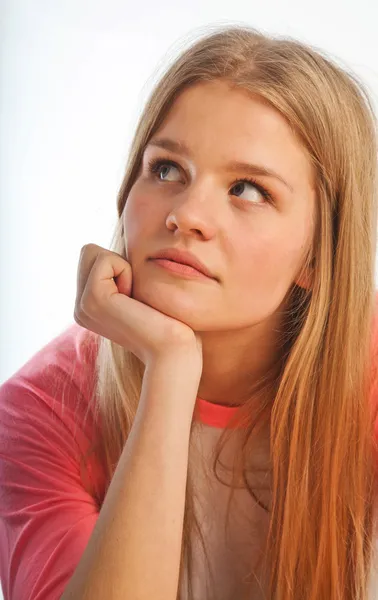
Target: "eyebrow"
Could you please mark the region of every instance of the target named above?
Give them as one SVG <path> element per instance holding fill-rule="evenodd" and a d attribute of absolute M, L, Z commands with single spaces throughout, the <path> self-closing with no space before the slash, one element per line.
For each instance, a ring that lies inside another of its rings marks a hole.
<path fill-rule="evenodd" d="M 225 166 L 228 170 L 236 172 L 242 171 L 252 176 L 262 176 L 271 177 L 277 179 L 282 183 L 294 194 L 294 191 L 292 187 L 284 178 L 274 171 L 264 166 L 237 161 L 230 161 Z M 146 146 L 154 146 L 182 155 L 191 160 L 191 153 L 187 145 L 182 141 L 178 141 L 168 138 L 153 138 Z"/>

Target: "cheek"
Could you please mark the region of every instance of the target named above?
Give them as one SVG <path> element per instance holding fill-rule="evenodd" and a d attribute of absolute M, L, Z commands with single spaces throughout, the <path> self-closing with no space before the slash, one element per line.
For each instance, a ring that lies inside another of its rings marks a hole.
<path fill-rule="evenodd" d="M 123 223 L 127 241 L 127 245 L 129 249 L 133 248 L 136 244 L 142 240 L 147 240 L 155 228 L 158 218 L 156 211 L 156 206 L 148 195 L 132 190 L 127 199 L 123 215 Z"/>
<path fill-rule="evenodd" d="M 234 281 L 233 289 L 240 291 L 241 286 L 245 291 L 258 290 L 263 296 L 264 290 L 271 295 L 276 290 L 279 295 L 286 292 L 287 288 L 291 283 L 303 249 L 303 245 L 300 240 L 295 240 L 292 235 L 285 235 L 281 232 L 263 234 L 255 232 L 253 236 L 249 236 L 244 242 L 238 245 L 233 272 L 238 281 Z"/>

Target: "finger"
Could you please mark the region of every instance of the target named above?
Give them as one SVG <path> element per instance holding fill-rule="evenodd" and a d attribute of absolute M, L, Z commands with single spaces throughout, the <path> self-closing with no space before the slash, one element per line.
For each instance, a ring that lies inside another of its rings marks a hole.
<path fill-rule="evenodd" d="M 80 305 L 84 290 L 90 273 L 98 255 L 101 248 L 94 244 L 87 244 L 81 249 L 77 271 L 77 282 L 76 301 L 76 305 Z"/>
<path fill-rule="evenodd" d="M 82 296 L 81 303 L 84 309 L 86 305 L 90 312 L 97 309 L 107 303 L 113 294 L 122 293 L 126 295 L 130 294 L 132 277 L 131 272 L 131 266 L 122 256 L 117 253 L 101 248 L 97 252 L 95 259 L 86 280 Z"/>

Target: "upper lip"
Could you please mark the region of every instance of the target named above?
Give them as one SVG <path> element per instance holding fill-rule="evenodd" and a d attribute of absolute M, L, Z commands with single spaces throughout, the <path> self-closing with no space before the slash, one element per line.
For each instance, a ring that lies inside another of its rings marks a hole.
<path fill-rule="evenodd" d="M 176 262 L 188 265 L 192 267 L 200 272 L 210 278 L 216 279 L 215 277 L 209 270 L 195 255 L 188 251 L 175 248 L 168 248 L 157 251 L 151 258 L 153 259 L 160 258 L 164 258 Z"/>

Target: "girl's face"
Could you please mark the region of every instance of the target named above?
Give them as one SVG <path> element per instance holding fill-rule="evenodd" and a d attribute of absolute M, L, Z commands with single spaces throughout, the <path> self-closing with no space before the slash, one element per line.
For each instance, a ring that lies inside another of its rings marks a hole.
<path fill-rule="evenodd" d="M 272 317 L 280 306 L 288 289 L 295 280 L 306 249 L 312 237 L 315 200 L 311 167 L 308 157 L 283 117 L 264 101 L 242 90 L 231 90 L 225 82 L 217 81 L 197 84 L 181 93 L 166 118 L 145 149 L 139 174 L 128 196 L 123 216 L 127 242 L 127 258 L 133 270 L 133 297 L 187 324 L 196 331 L 229 331 L 251 327 Z M 216 278 L 184 278 L 163 268 L 149 257 L 166 247 L 184 249 L 194 254 Z M 250 167 L 231 163 L 249 163 Z M 275 174 L 262 173 L 263 168 Z M 256 182 L 245 181 L 252 177 Z"/>

